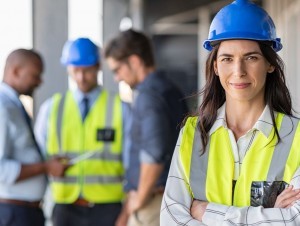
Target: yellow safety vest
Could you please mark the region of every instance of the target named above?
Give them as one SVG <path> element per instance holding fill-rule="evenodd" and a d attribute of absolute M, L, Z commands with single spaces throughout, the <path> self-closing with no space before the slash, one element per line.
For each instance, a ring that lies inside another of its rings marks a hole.
<path fill-rule="evenodd" d="M 193 198 L 210 202 L 227 205 L 232 205 L 240 207 L 245 206 L 250 206 L 251 192 L 251 183 L 265 181 L 271 182 L 276 181 L 284 181 L 288 184 L 300 164 L 300 127 L 297 119 L 278 113 L 276 119 L 276 123 L 282 141 L 277 144 L 277 139 L 275 135 L 274 128 L 267 139 L 259 130 L 255 139 L 249 149 L 243 161 L 240 174 L 234 186 L 233 184 L 234 176 L 234 158 L 228 131 L 225 127 L 220 127 L 210 136 L 206 152 L 200 156 L 202 145 L 199 131 L 196 126 L 198 118 L 193 116 L 187 120 L 184 130 L 180 150 L 180 158 L 184 171 L 185 180 L 188 182 L 188 188 Z"/>
<path fill-rule="evenodd" d="M 72 203 L 80 196 L 93 203 L 107 203 L 120 202 L 123 198 L 122 183 L 124 171 L 121 160 L 122 136 L 122 111 L 121 102 L 119 96 L 110 94 L 103 89 L 98 98 L 93 105 L 83 123 L 79 109 L 71 92 L 69 91 L 63 96 L 59 94 L 54 95 L 48 125 L 47 151 L 50 156 L 61 154 L 73 158 L 83 153 L 90 152 L 94 153 L 90 158 L 77 163 L 67 169 L 64 178 L 52 178 L 51 188 L 56 203 Z M 114 140 L 110 142 L 105 142 L 96 138 L 100 130 L 109 128 L 114 130 Z"/>

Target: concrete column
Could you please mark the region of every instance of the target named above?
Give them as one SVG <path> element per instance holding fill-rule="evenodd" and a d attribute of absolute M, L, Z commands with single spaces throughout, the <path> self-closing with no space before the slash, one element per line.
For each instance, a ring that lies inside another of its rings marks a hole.
<path fill-rule="evenodd" d="M 121 19 L 126 15 L 126 9 L 128 2 L 124 0 L 103 0 L 103 45 L 104 47 L 111 38 L 117 35 L 119 31 L 119 27 Z M 118 91 L 118 85 L 113 79 L 113 74 L 108 68 L 105 62 L 103 60 L 103 86 L 109 90 L 116 91 Z"/>
<path fill-rule="evenodd" d="M 143 30 L 144 26 L 144 22 L 143 18 L 144 8 L 143 0 L 130 0 L 130 15 L 132 19 L 133 23 L 133 28 L 139 30 Z"/>
<path fill-rule="evenodd" d="M 203 43 L 205 39 L 207 39 L 210 23 L 210 11 L 205 7 L 203 7 L 199 9 L 198 16 L 198 22 L 199 20 L 198 27 L 198 90 L 200 90 L 204 87 L 205 83 L 205 64 L 208 53 L 203 47 Z M 199 98 L 199 105 L 201 100 Z"/>
<path fill-rule="evenodd" d="M 63 45 L 68 37 L 68 0 L 32 0 L 33 12 L 33 48 L 40 52 L 44 58 L 45 68 L 43 75 L 43 83 L 34 95 L 34 115 L 37 111 L 42 102 L 56 92 L 65 92 L 68 86 L 67 74 L 65 68 L 60 65 L 60 58 Z"/>

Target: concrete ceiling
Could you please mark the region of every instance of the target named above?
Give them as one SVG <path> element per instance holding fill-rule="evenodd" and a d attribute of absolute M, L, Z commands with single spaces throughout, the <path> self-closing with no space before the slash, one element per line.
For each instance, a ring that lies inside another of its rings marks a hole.
<path fill-rule="evenodd" d="M 144 26 L 145 30 L 151 33 L 159 33 L 177 31 L 181 31 L 186 34 L 193 34 L 197 31 L 197 27 L 199 15 L 199 9 L 204 6 L 208 7 L 208 9 L 212 14 L 212 16 L 221 8 L 225 5 L 230 3 L 234 0 L 144 0 L 144 10 L 143 14 L 144 22 Z M 261 4 L 262 0 L 252 0 L 256 3 Z"/>

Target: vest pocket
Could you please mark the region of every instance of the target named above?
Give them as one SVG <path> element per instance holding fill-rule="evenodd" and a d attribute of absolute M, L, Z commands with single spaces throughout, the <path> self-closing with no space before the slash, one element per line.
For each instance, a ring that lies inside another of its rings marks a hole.
<path fill-rule="evenodd" d="M 288 185 L 289 184 L 283 181 L 253 181 L 251 185 L 251 206 L 257 207 L 258 206 L 262 206 L 265 208 L 273 208 L 275 204 L 277 197 Z"/>

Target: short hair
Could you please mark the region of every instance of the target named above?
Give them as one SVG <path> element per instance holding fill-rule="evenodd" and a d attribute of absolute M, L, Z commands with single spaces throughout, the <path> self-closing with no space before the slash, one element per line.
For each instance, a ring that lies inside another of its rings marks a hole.
<path fill-rule="evenodd" d="M 41 68 L 43 71 L 43 60 L 40 54 L 34 50 L 32 49 L 24 49 L 20 48 L 13 51 L 9 54 L 6 60 L 5 69 L 11 66 L 12 65 L 17 65 L 15 64 L 21 65 L 29 60 L 35 59 L 36 60 L 40 63 Z"/>
<path fill-rule="evenodd" d="M 154 59 L 152 47 L 151 43 L 148 37 L 142 33 L 131 29 L 124 31 L 119 33 L 119 35 L 111 40 L 110 40 L 104 50 L 104 54 L 105 58 L 111 57 L 118 61 L 126 61 L 128 57 L 132 55 L 136 55 L 140 57 L 143 62 L 144 62 L 145 66 L 150 67 L 154 66 Z"/>

